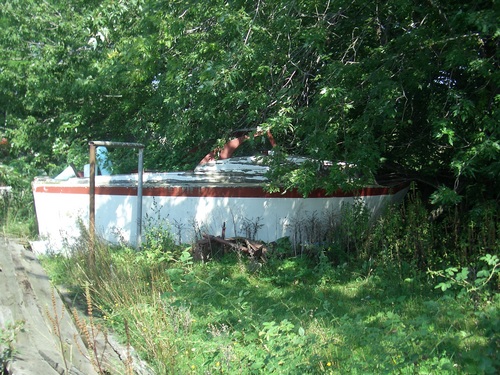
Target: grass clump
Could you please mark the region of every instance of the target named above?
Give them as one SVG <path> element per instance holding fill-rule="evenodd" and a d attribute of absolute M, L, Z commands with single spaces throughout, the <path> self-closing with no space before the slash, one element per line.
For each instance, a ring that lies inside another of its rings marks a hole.
<path fill-rule="evenodd" d="M 423 374 L 496 373 L 500 370 L 499 349 L 499 263 L 494 254 L 487 255 L 478 250 L 465 266 L 457 267 L 462 255 L 450 254 L 435 243 L 439 225 L 429 220 L 416 199 L 400 211 L 393 210 L 373 226 L 358 226 L 358 232 L 343 228 L 344 235 L 327 245 L 304 248 L 300 254 L 284 240 L 278 242 L 268 253 L 267 261 L 257 268 L 254 261 L 234 252 L 205 263 L 194 262 L 187 248 L 177 246 L 168 233 L 162 232 L 160 241 L 153 241 L 140 252 L 123 247 L 96 246 L 95 263 L 89 263 L 87 242 L 83 241 L 69 257 L 55 256 L 44 259 L 45 266 L 55 282 L 69 284 L 84 301 L 87 287 L 94 307 L 94 315 L 133 346 L 157 373 L 208 374 L 361 374 L 370 373 Z M 349 225 L 359 225 L 364 215 L 355 215 Z M 489 249 L 498 251 L 498 244 L 490 245 Z M 475 245 L 483 242 L 473 236 Z"/>
<path fill-rule="evenodd" d="M 24 321 L 17 321 L 13 323 L 7 323 L 4 325 L 0 326 L 0 369 L 2 374 L 10 374 L 10 364 L 14 358 L 16 351 L 16 342 L 18 334 L 23 330 L 24 325 Z"/>

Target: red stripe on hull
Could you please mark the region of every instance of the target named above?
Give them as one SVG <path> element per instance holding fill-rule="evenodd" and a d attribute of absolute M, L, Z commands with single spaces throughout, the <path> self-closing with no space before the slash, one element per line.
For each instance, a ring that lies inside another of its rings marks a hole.
<path fill-rule="evenodd" d="M 295 190 L 289 191 L 282 193 L 268 193 L 261 187 L 167 187 L 143 187 L 143 196 L 180 197 L 216 197 L 239 198 L 303 198 L 302 194 Z M 345 192 L 338 190 L 330 194 L 326 194 L 325 190 L 315 190 L 308 195 L 309 198 L 350 197 L 388 195 L 394 194 L 406 188 L 408 185 L 403 184 L 392 187 L 368 187 L 349 192 Z M 40 185 L 33 188 L 34 193 L 65 194 L 89 194 L 89 188 L 84 186 L 77 186 Z M 109 186 L 96 186 L 95 190 L 97 195 L 137 196 L 137 187 Z"/>

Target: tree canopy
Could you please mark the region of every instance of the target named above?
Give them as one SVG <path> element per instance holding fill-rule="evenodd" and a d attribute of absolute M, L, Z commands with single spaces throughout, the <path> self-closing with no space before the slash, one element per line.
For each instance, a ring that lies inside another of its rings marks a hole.
<path fill-rule="evenodd" d="M 110 0 L 94 1 L 72 0 L 13 0 L 0 4 L 0 106 L 3 135 L 8 137 L 14 154 L 47 171 L 86 156 L 86 143 L 93 139 L 142 142 L 146 144 L 146 168 L 167 170 L 193 167 L 202 155 L 228 138 L 235 129 L 260 127 L 271 130 L 280 145 L 275 155 L 297 154 L 321 160 L 345 161 L 351 172 L 367 176 L 376 173 L 397 173 L 433 186 L 435 203 L 456 203 L 465 197 L 498 203 L 500 187 L 499 129 L 500 111 L 499 73 L 500 1 L 410 1 L 312 0 L 194 1 Z M 285 169 L 275 162 L 274 182 L 306 191 L 318 187 L 334 190 L 345 183 L 350 174 L 334 170 L 318 179 L 313 165 L 305 164 L 298 169 Z"/>

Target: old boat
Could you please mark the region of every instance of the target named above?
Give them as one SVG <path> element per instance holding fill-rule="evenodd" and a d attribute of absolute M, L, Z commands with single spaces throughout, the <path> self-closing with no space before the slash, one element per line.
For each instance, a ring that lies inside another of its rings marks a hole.
<path fill-rule="evenodd" d="M 340 222 L 339 214 L 343 205 L 359 202 L 375 217 L 389 204 L 401 201 L 408 189 L 408 183 L 369 186 L 350 192 L 337 191 L 329 194 L 321 190 L 312 191 L 306 198 L 294 190 L 272 193 L 265 191 L 267 167 L 259 156 L 233 156 L 233 152 L 246 137 L 238 137 L 229 142 L 219 153 L 217 161 L 213 153 L 207 155 L 193 171 L 179 172 L 145 172 L 123 175 L 101 175 L 93 177 L 77 177 L 71 173 L 63 173 L 58 178 L 38 177 L 33 181 L 32 186 L 40 238 L 50 242 L 52 248 L 60 248 L 62 243 L 71 242 L 79 238 L 82 227 L 89 228 L 89 216 L 94 216 L 96 233 L 103 239 L 112 243 L 125 243 L 140 247 L 142 232 L 152 225 L 162 225 L 169 229 L 178 243 L 190 243 L 206 233 L 220 236 L 224 230 L 226 237 L 243 236 L 268 242 L 288 236 L 293 243 L 313 243 L 321 241 L 327 230 L 331 229 L 332 222 Z M 89 210 L 89 204 L 94 206 L 95 211 Z M 100 144 L 90 142 L 94 146 Z"/>

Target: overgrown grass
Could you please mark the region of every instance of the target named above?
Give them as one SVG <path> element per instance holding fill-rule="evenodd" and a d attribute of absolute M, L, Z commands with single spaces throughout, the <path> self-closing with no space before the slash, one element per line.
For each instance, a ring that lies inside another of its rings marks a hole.
<path fill-rule="evenodd" d="M 155 234 L 161 241 L 145 241 L 151 245 L 139 253 L 127 248 L 112 248 L 102 245 L 96 247 L 95 262 L 88 257 L 88 242 L 83 239 L 79 247 L 72 249 L 71 257 L 55 256 L 45 258 L 44 265 L 55 282 L 71 286 L 78 297 L 85 299 L 85 288 L 90 288 L 93 303 L 101 320 L 133 346 L 158 374 L 269 374 L 364 374 L 368 373 L 429 374 L 497 373 L 500 369 L 500 333 L 499 260 L 493 255 L 489 258 L 468 262 L 466 276 L 462 268 L 450 269 L 460 257 L 451 256 L 435 247 L 436 229 L 423 212 L 411 206 L 420 204 L 416 200 L 400 211 L 392 211 L 377 224 L 356 233 L 344 227 L 345 236 L 338 238 L 328 246 L 307 248 L 299 257 L 283 240 L 271 250 L 264 264 L 233 253 L 206 263 L 194 263 L 188 249 L 175 246 L 167 233 Z M 361 225 L 356 214 L 348 225 Z M 498 253 L 498 243 L 491 250 Z"/>

